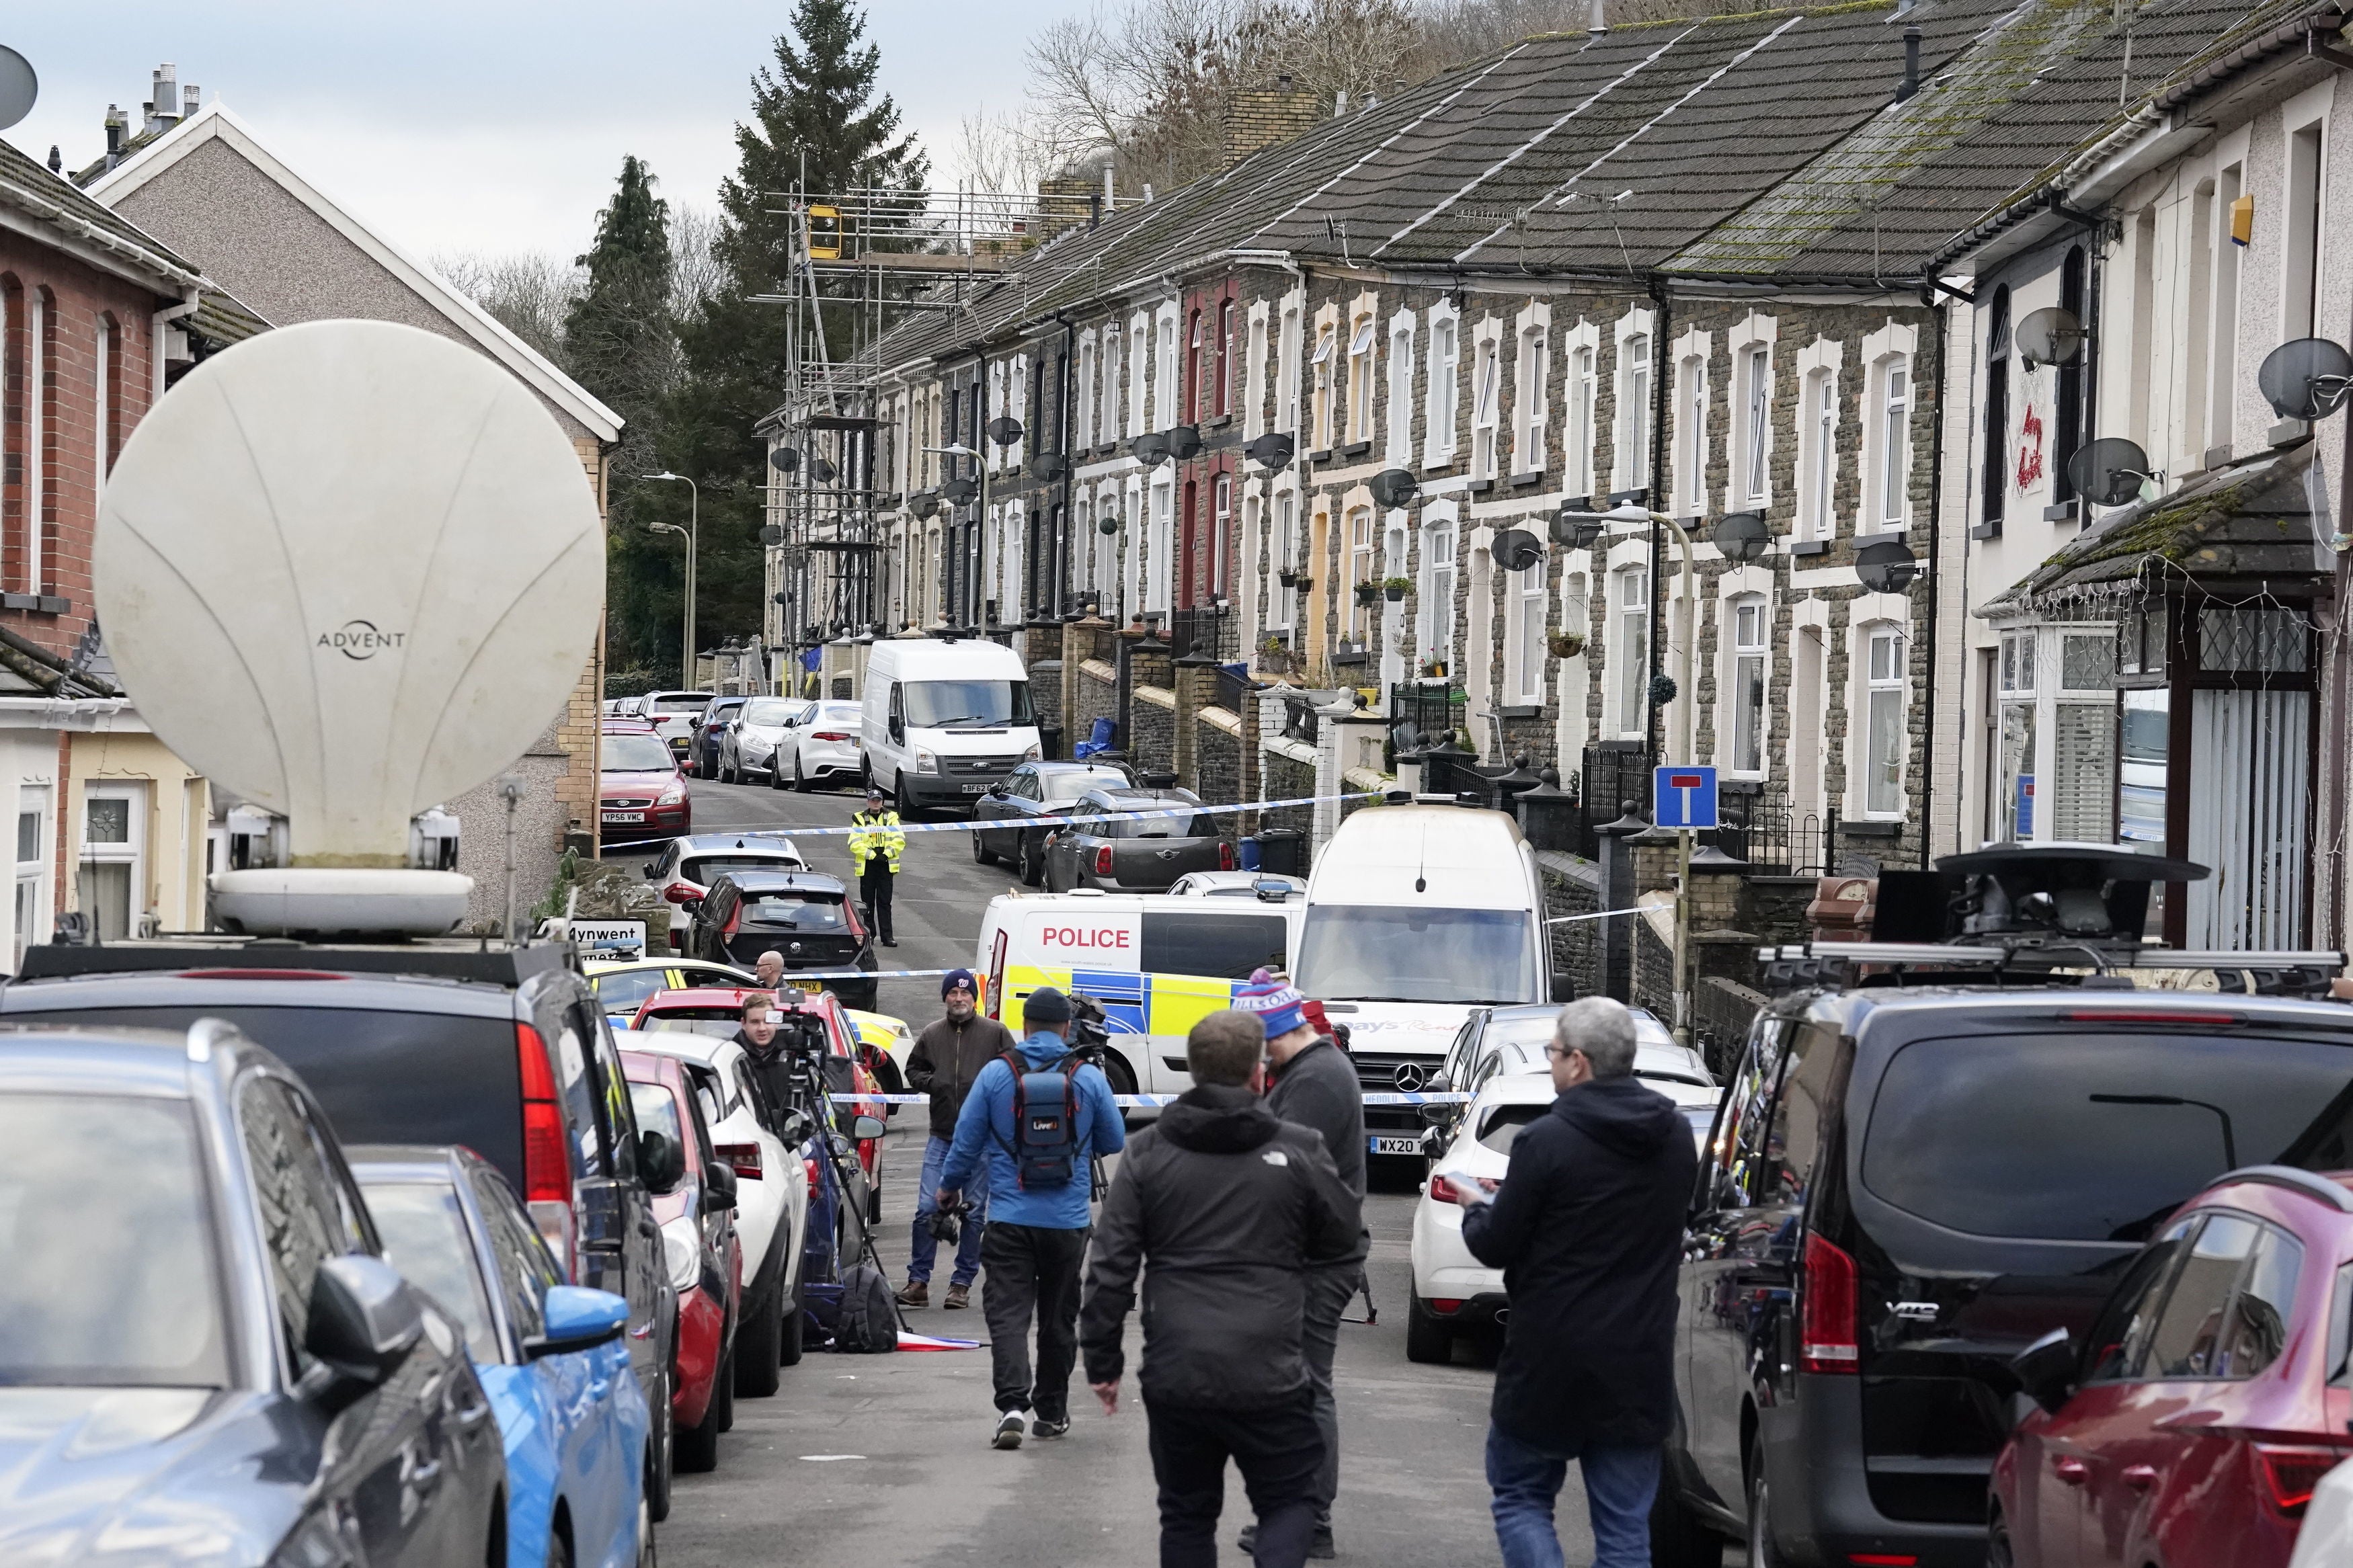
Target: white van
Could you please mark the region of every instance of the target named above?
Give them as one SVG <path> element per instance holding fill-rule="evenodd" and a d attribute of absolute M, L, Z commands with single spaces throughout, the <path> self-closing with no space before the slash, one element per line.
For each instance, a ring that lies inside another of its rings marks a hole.
<path fill-rule="evenodd" d="M 1041 756 L 1026 668 L 1012 649 L 986 639 L 892 638 L 873 643 L 866 669 L 861 723 L 864 757 L 869 779 L 892 799 L 903 817 L 923 806 L 969 805 L 1022 763 Z"/>
<path fill-rule="evenodd" d="M 1213 899 L 1081 889 L 1060 894 L 1006 894 L 990 900 L 973 965 L 985 983 L 983 1010 L 1021 1034 L 1021 1000 L 1042 984 L 1083 994 L 1103 1005 L 1111 1035 L 1105 1069 L 1116 1093 L 1179 1093 L 1192 1086 L 1184 1054 L 1187 1033 L 1203 1016 L 1228 1008 L 1257 967 L 1282 969 L 1296 947 L 1305 902 L 1300 896 Z"/>
<path fill-rule="evenodd" d="M 1544 1003 L 1556 995 L 1543 894 L 1535 856 L 1511 816 L 1442 803 L 1365 807 L 1348 815 L 1314 860 L 1293 970 L 1300 989 L 1323 1000 L 1332 1023 L 1347 1025 L 1359 1079 L 1367 1090 L 1419 1089 L 1437 1070 L 1473 1008 Z M 1416 1107 L 1367 1107 L 1371 1153 L 1419 1156 L 1423 1128 Z"/>

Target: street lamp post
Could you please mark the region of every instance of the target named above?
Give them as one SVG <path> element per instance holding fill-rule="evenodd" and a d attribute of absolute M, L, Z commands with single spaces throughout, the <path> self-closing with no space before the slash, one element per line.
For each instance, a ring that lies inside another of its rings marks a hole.
<path fill-rule="evenodd" d="M 655 522 L 649 525 L 653 530 L 681 533 L 688 541 L 684 584 L 684 611 L 681 689 L 691 689 L 694 685 L 697 576 L 697 557 L 699 546 L 699 488 L 691 479 L 667 471 L 640 477 L 649 481 L 686 482 L 690 488 L 690 525 L 682 530 L 672 524 Z"/>

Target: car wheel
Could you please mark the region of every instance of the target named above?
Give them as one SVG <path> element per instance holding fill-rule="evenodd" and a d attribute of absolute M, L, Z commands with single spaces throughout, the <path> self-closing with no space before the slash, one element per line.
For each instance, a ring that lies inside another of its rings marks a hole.
<path fill-rule="evenodd" d="M 1721 1568 L 1725 1538 L 1703 1521 L 1686 1503 L 1670 1468 L 1663 1467 L 1651 1518 L 1651 1557 L 1654 1568 Z"/>
<path fill-rule="evenodd" d="M 805 766 L 796 748 L 793 789 L 797 793 L 807 793 L 811 786 L 806 773 Z"/>
<path fill-rule="evenodd" d="M 711 1416 L 717 1431 L 723 1434 L 732 1430 L 734 1424 L 734 1369 L 736 1355 L 732 1341 L 729 1349 L 714 1378 Z"/>
<path fill-rule="evenodd" d="M 768 771 L 768 783 L 772 790 L 782 791 L 787 786 L 783 771 L 783 758 L 780 749 L 771 754 L 771 760 Z"/>
<path fill-rule="evenodd" d="M 551 1530 L 545 1561 L 548 1568 L 572 1568 L 574 1556 L 571 1545 L 560 1531 Z"/>
<path fill-rule="evenodd" d="M 1444 1364 L 1451 1362 L 1454 1339 L 1453 1329 L 1431 1310 L 1417 1294 L 1410 1294 L 1409 1301 L 1406 1341 L 1406 1352 L 1409 1361 L 1419 1363 Z"/>
<path fill-rule="evenodd" d="M 803 1309 L 796 1290 L 786 1300 L 779 1340 L 779 1366 L 797 1365 L 803 1357 L 805 1340 L 805 1320 Z"/>
<path fill-rule="evenodd" d="M 735 1393 L 745 1397 L 763 1398 L 774 1395 L 779 1385 L 779 1340 L 781 1333 L 781 1288 L 758 1306 L 749 1321 L 739 1329 L 733 1373 Z"/>
<path fill-rule="evenodd" d="M 717 1467 L 721 1390 L 728 1382 L 727 1369 L 723 1363 L 714 1381 L 712 1394 L 702 1421 L 695 1426 L 679 1428 L 674 1436 L 675 1468 L 681 1473 L 708 1473 Z"/>
<path fill-rule="evenodd" d="M 1988 1568 L 2012 1568 L 2015 1562 L 2014 1549 L 2009 1534 L 2006 1519 L 1997 1505 L 1989 1512 L 1988 1533 L 1987 1556 Z"/>
<path fill-rule="evenodd" d="M 1752 1443 L 1749 1457 L 1746 1547 L 1748 1568 L 1787 1568 L 1788 1560 L 1778 1548 L 1771 1523 L 1769 1486 L 1764 1474 L 1764 1458 L 1761 1441 Z"/>
<path fill-rule="evenodd" d="M 976 823 L 974 828 L 968 835 L 971 844 L 971 853 L 976 865 L 987 866 L 995 862 L 997 858 L 985 847 L 985 835 Z"/>
<path fill-rule="evenodd" d="M 894 781 L 894 808 L 902 823 L 917 820 L 918 810 L 906 784 L 903 769 Z"/>
<path fill-rule="evenodd" d="M 658 1523 L 667 1520 L 670 1512 L 674 1463 L 674 1425 L 670 1404 L 671 1393 L 669 1373 L 665 1369 L 658 1387 L 659 1403 L 651 1414 L 654 1437 L 649 1450 L 645 1492 L 650 1518 Z"/>
<path fill-rule="evenodd" d="M 1030 836 L 1024 834 L 1020 841 L 1018 871 L 1020 881 L 1025 885 L 1034 888 L 1039 886 L 1044 877 L 1041 851 L 1034 844 Z"/>
<path fill-rule="evenodd" d="M 638 1550 L 637 1559 L 637 1568 L 658 1568 L 658 1552 L 655 1534 L 649 1510 L 641 1497 L 638 1518 Z"/>

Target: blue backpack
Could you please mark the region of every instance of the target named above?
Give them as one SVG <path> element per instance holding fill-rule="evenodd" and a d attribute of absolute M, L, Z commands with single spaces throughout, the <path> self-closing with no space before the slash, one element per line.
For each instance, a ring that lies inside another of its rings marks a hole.
<path fill-rule="evenodd" d="M 1016 1161 L 1018 1184 L 1023 1190 L 1066 1185 L 1073 1178 L 1078 1165 L 1078 1099 L 1074 1078 L 1080 1065 L 1076 1052 L 1065 1056 L 1048 1068 L 1029 1070 L 1013 1050 L 1000 1055 L 1014 1078 L 1013 1110 L 1015 1138 L 1008 1150 Z"/>

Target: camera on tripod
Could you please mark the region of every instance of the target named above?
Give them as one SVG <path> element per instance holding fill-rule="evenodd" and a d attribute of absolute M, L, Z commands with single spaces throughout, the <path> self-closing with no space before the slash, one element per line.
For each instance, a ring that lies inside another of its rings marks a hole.
<path fill-rule="evenodd" d="M 1085 994 L 1073 992 L 1069 997 L 1072 1011 L 1071 1030 L 1068 1039 L 1071 1051 L 1082 1060 L 1102 1068 L 1110 1033 L 1107 1017 L 1100 1003 Z"/>

